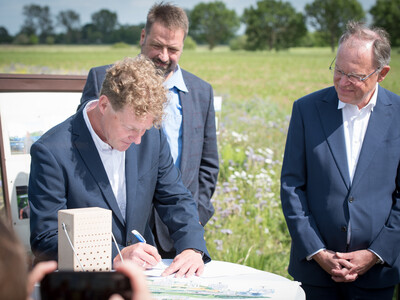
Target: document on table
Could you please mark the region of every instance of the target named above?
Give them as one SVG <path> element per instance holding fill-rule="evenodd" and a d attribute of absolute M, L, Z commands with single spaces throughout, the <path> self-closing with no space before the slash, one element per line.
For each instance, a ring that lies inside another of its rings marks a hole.
<path fill-rule="evenodd" d="M 301 289 L 299 283 L 277 275 L 241 265 L 226 262 L 216 261 L 212 261 L 205 265 L 205 269 L 202 277 L 194 276 L 190 278 L 176 278 L 172 275 L 167 277 L 161 277 L 162 272 L 169 266 L 172 260 L 163 260 L 152 269 L 144 271 L 148 279 L 151 292 L 156 299 L 198 299 L 204 297 L 211 299 L 280 299 L 284 300 L 293 299 L 304 299 L 304 296 L 298 293 Z"/>
<path fill-rule="evenodd" d="M 166 268 L 171 264 L 172 260 L 170 259 L 162 259 L 157 265 L 150 269 L 147 269 L 145 272 L 146 276 L 149 277 L 161 277 L 161 275 Z"/>

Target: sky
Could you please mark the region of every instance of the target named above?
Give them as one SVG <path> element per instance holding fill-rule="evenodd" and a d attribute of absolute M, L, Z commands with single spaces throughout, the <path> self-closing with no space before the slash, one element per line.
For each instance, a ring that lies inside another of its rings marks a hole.
<path fill-rule="evenodd" d="M 20 29 L 24 21 L 23 8 L 26 5 L 34 4 L 42 6 L 49 6 L 53 19 L 60 11 L 73 10 L 80 15 L 80 23 L 83 25 L 91 22 L 91 15 L 96 12 L 102 9 L 107 9 L 112 12 L 117 13 L 119 23 L 123 25 L 137 25 L 145 22 L 146 16 L 149 9 L 156 1 L 150 0 L 52 0 L 0 0 L 0 25 L 6 28 L 11 35 L 15 35 Z M 242 15 L 244 9 L 251 6 L 256 7 L 257 0 L 222 0 L 228 9 L 234 9 L 238 15 Z M 185 9 L 192 9 L 199 3 L 212 2 L 216 0 L 167 0 L 163 2 L 170 2 L 179 6 Z M 313 2 L 312 0 L 287 0 L 284 2 L 290 2 L 297 11 L 303 12 L 305 4 Z M 375 0 L 358 0 L 366 11 L 370 9 L 375 4 Z"/>

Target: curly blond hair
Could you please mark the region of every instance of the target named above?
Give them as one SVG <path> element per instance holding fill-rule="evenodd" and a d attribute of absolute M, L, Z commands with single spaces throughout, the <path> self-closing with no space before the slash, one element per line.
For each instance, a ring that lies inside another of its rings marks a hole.
<path fill-rule="evenodd" d="M 156 128 L 160 128 L 164 115 L 164 111 L 167 101 L 167 91 L 164 86 L 164 77 L 155 67 L 151 61 L 142 54 L 134 58 L 125 58 L 117 62 L 106 71 L 106 75 L 102 86 L 100 94 L 107 96 L 114 110 L 119 111 L 126 107 L 132 108 L 135 116 L 142 119 L 150 115 L 154 118 L 153 124 Z"/>

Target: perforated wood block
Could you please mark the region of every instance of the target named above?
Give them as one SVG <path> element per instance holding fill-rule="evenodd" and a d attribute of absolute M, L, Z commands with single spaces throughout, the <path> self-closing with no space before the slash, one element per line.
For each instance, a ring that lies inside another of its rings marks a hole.
<path fill-rule="evenodd" d="M 59 270 L 66 270 L 83 271 L 79 263 L 80 262 L 85 271 L 110 271 L 112 258 L 112 214 L 111 210 L 95 207 L 89 208 L 58 210 L 58 266 Z M 67 232 L 77 255 L 75 256 L 66 234 L 62 226 L 64 222 Z"/>

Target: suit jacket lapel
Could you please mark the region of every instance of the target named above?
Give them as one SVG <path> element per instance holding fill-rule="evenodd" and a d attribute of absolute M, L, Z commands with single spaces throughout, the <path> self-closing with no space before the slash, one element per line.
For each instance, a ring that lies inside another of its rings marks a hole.
<path fill-rule="evenodd" d="M 140 199 L 136 199 L 138 179 L 138 167 L 137 163 L 138 159 L 137 157 L 138 145 L 132 144 L 126 152 L 125 161 L 126 187 L 126 208 L 127 214 L 126 218 L 127 224 L 127 228 L 134 228 L 132 224 L 137 221 L 142 219 L 143 210 L 139 208 L 140 203 Z"/>
<path fill-rule="evenodd" d="M 392 121 L 393 115 L 391 108 L 391 103 L 388 97 L 384 94 L 384 90 L 380 87 L 379 88 L 378 97 L 377 102 L 371 114 L 360 153 L 355 172 L 353 180 L 353 188 L 360 181 L 363 175 L 367 170 L 369 165 L 382 142 L 385 139 L 387 131 Z"/>
<path fill-rule="evenodd" d="M 326 97 L 316 102 L 317 108 L 319 112 L 322 126 L 326 137 L 329 148 L 343 180 L 347 188 L 350 189 L 350 180 L 348 168 L 343 124 L 342 111 L 337 108 L 338 102 L 338 98 L 334 88 L 332 87 L 329 93 L 327 93 Z"/>
<path fill-rule="evenodd" d="M 83 117 L 82 110 L 81 108 L 76 114 L 72 127 L 73 133 L 75 136 L 74 144 L 81 156 L 89 171 L 98 185 L 106 201 L 109 205 L 114 213 L 122 224 L 125 222 L 120 211 L 109 181 L 101 160 Z"/>

